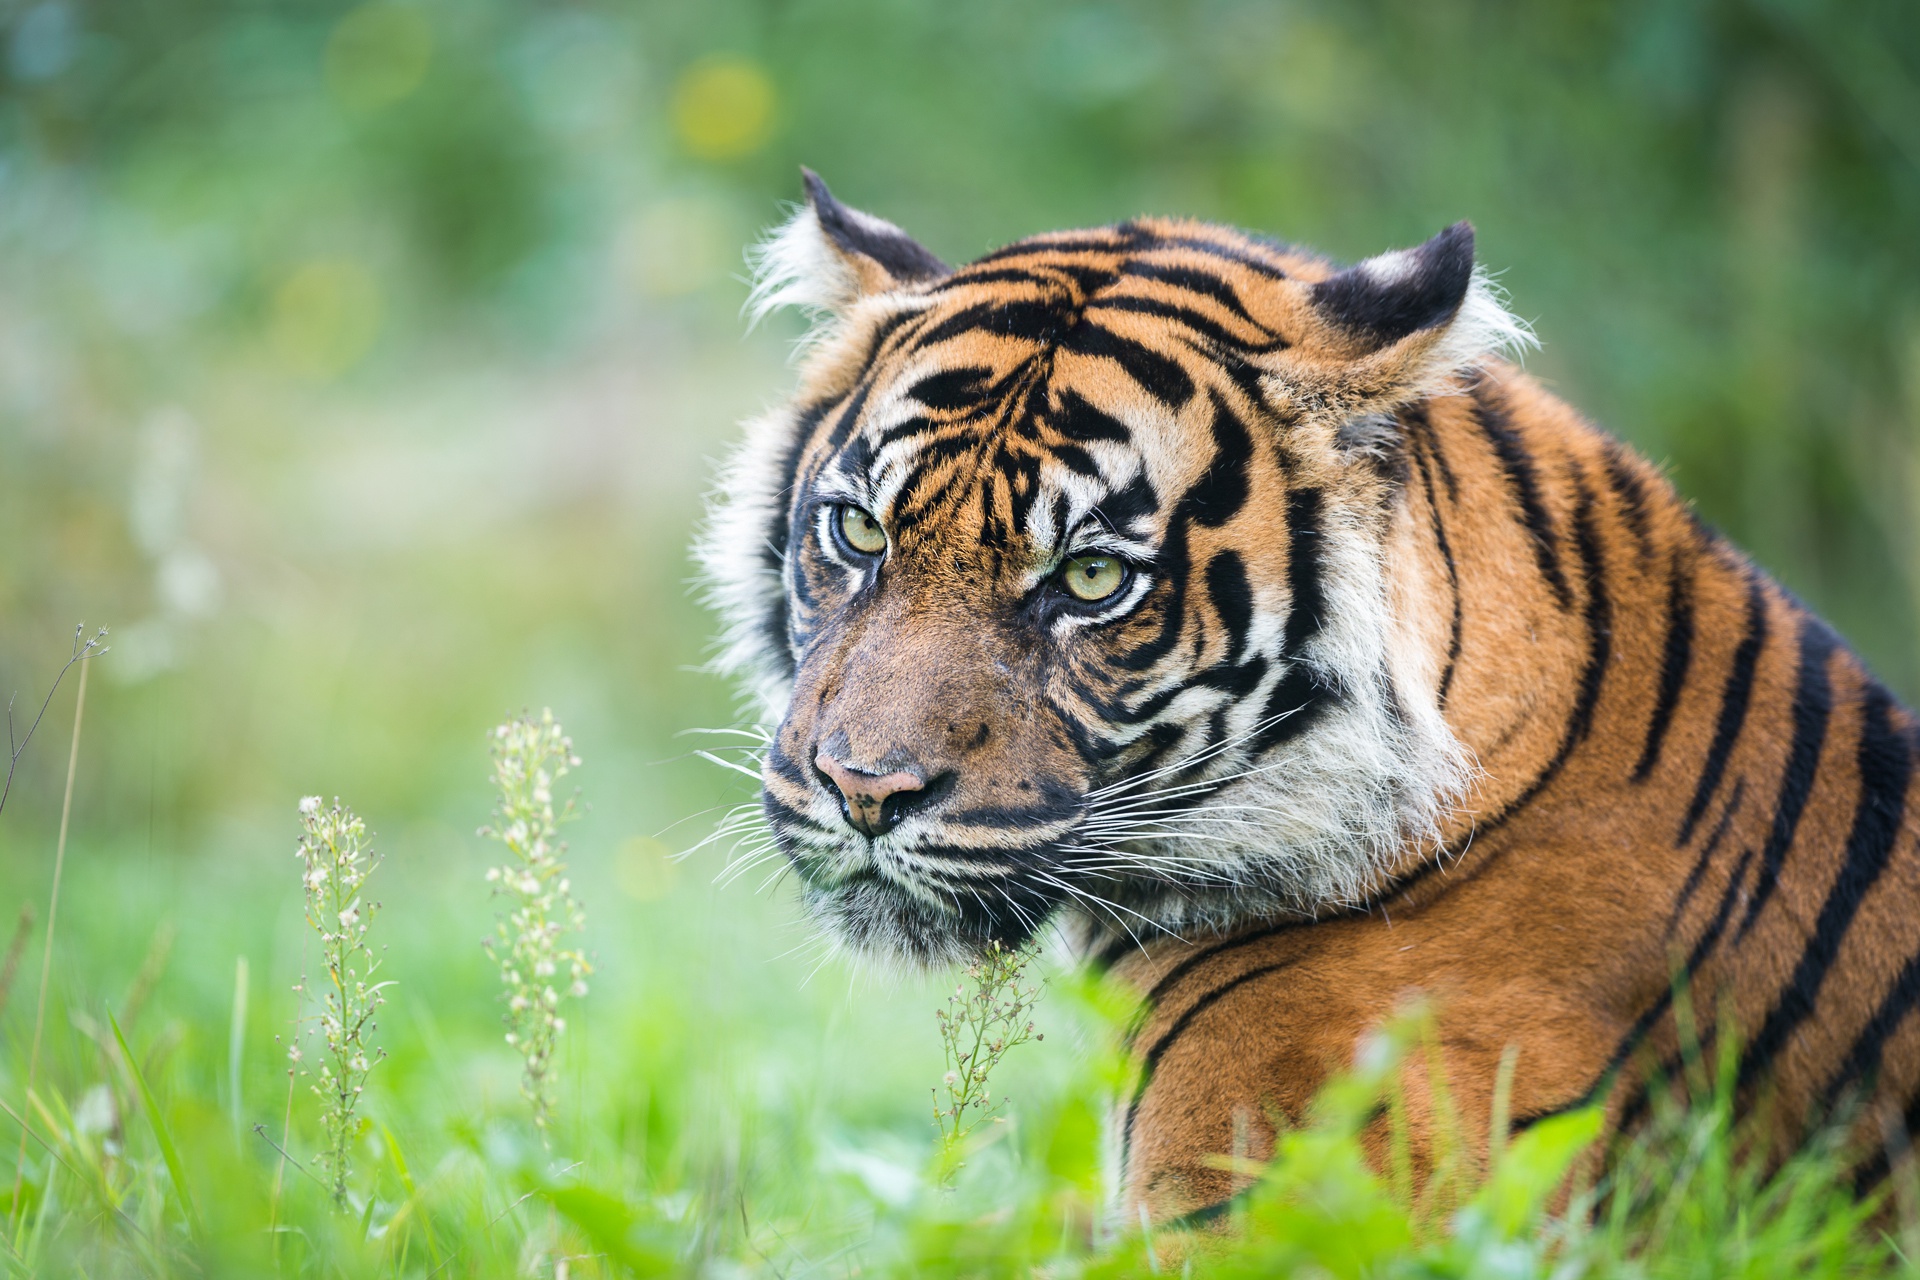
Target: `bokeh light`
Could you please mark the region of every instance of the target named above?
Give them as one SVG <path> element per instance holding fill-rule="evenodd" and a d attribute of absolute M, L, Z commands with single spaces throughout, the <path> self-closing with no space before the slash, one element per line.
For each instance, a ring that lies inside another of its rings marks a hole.
<path fill-rule="evenodd" d="M 775 89 L 765 69 L 751 59 L 719 53 L 695 62 L 682 73 L 673 92 L 672 117 L 677 136 L 691 154 L 709 160 L 734 160 L 756 152 L 769 141 L 774 123 L 776 100 Z"/>
<path fill-rule="evenodd" d="M 343 105 L 358 111 L 372 111 L 400 101 L 420 88 L 431 64 L 433 48 L 432 29 L 425 14 L 414 6 L 375 0 L 348 13 L 335 27 L 326 47 L 324 65 L 328 87 Z"/>
<path fill-rule="evenodd" d="M 272 338 L 275 350 L 290 369 L 307 376 L 325 379 L 345 373 L 366 354 L 378 334 L 382 312 L 380 286 L 367 268 L 351 258 L 308 261 L 289 273 L 273 296 Z"/>

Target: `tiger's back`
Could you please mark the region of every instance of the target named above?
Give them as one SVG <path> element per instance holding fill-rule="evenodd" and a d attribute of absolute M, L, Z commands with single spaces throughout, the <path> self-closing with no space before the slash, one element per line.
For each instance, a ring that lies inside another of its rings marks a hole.
<path fill-rule="evenodd" d="M 1920 1025 L 1907 1017 L 1920 995 L 1920 868 L 1913 823 L 1914 722 L 1821 621 L 1695 519 L 1661 476 L 1514 370 L 1497 368 L 1462 391 L 1406 410 L 1408 546 L 1423 578 L 1446 584 L 1446 714 L 1483 766 L 1436 854 L 1411 858 L 1361 903 L 1308 920 L 1275 921 L 1201 944 L 1164 943 L 1121 957 L 1118 971 L 1146 991 L 1152 1010 L 1137 1039 L 1148 1082 L 1125 1116 L 1130 1192 L 1163 1213 L 1207 1212 L 1232 1189 L 1215 1155 L 1252 1139 L 1257 1156 L 1271 1106 L 1297 1120 L 1328 1073 L 1351 1063 L 1358 1029 L 1379 1025 L 1419 993 L 1433 1003 L 1450 1086 L 1470 1134 L 1485 1133 L 1501 1054 L 1516 1047 L 1511 1114 L 1517 1127 L 1588 1101 L 1605 1101 L 1610 1125 L 1631 1127 L 1647 1116 L 1650 1080 L 1678 1073 L 1682 1024 L 1711 1043 L 1722 1024 L 1739 1034 L 1741 1100 L 1767 1106 L 1783 1150 L 1845 1103 L 1871 1096 L 1860 1181 L 1870 1186 L 1904 1144 L 1920 1074 Z M 1423 1066 L 1413 1068 L 1416 1148 L 1430 1136 Z"/>

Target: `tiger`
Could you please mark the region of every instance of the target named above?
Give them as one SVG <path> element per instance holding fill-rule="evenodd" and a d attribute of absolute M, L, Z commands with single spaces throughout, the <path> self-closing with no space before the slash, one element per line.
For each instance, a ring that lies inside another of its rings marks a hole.
<path fill-rule="evenodd" d="M 791 398 L 748 424 L 719 481 L 696 549 L 722 625 L 718 655 L 771 726 L 759 771 L 765 825 L 825 936 L 880 963 L 939 966 L 1055 931 L 1142 999 L 1132 1047 L 1142 1083 L 1115 1111 L 1123 1220 L 1192 1224 L 1219 1217 L 1325 1085 L 1416 995 L 1427 1002 L 1450 1101 L 1410 1062 L 1403 1139 L 1426 1168 L 1449 1110 L 1479 1160 L 1508 1057 L 1512 1128 L 1594 1104 L 1614 1138 L 1644 1125 L 1661 1072 L 1676 1074 L 1698 1012 L 1738 1045 L 1736 1094 L 1781 1154 L 1843 1112 L 1858 1126 L 1856 1183 L 1864 1192 L 1899 1165 L 1920 1113 L 1920 861 L 1915 845 L 1916 720 L 1826 624 L 1701 520 L 1657 468 L 1556 397 L 1518 364 L 1535 339 L 1478 262 L 1470 223 L 1346 267 L 1284 242 L 1199 221 L 1156 218 L 1036 235 L 952 268 L 892 223 L 842 204 L 807 170 L 804 204 L 757 249 L 752 315 L 797 307 L 810 317 Z M 1387 1160 L 1385 1121 L 1363 1135 L 1371 1158 Z"/>

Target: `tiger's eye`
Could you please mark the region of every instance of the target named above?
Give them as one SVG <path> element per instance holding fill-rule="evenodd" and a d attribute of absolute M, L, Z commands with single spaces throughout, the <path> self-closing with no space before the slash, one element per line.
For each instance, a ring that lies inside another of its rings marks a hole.
<path fill-rule="evenodd" d="M 1121 561 L 1111 556 L 1100 555 L 1074 557 L 1066 563 L 1061 572 L 1062 580 L 1068 592 L 1081 601 L 1091 603 L 1109 598 L 1121 589 L 1127 579 L 1127 571 Z"/>
<path fill-rule="evenodd" d="M 876 555 L 885 551 L 887 546 L 886 534 L 880 525 L 870 513 L 856 506 L 845 504 L 840 507 L 839 516 L 840 531 L 850 547 L 863 554 Z"/>

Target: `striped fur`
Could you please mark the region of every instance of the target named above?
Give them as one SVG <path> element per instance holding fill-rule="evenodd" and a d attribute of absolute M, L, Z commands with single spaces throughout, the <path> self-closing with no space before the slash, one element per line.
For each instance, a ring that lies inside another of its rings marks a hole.
<path fill-rule="evenodd" d="M 943 961 L 1058 920 L 1147 997 L 1135 1045 L 1148 1071 L 1122 1119 L 1127 1196 L 1160 1218 L 1209 1213 L 1235 1190 L 1219 1154 L 1270 1148 L 1275 1117 L 1295 1117 L 1370 1030 L 1419 991 L 1435 1004 L 1449 1082 L 1469 1133 L 1484 1132 L 1498 1058 L 1518 1047 L 1513 1112 L 1524 1120 L 1601 1098 L 1618 1126 L 1646 1114 L 1646 1065 L 1676 1062 L 1675 979 L 1743 1036 L 1742 1097 L 1764 1105 L 1784 1152 L 1813 1120 L 1857 1104 L 1867 1151 L 1913 1126 L 1920 1103 L 1920 863 L 1913 812 L 1916 724 L 1825 625 L 1697 520 L 1659 474 L 1496 355 L 1526 338 L 1485 286 L 1466 226 L 1342 272 L 1315 256 L 1219 227 L 1159 220 L 1036 237 L 951 271 L 889 224 L 840 207 L 809 174 L 809 205 L 775 242 L 762 298 L 794 297 L 825 312 L 790 404 L 756 423 L 723 482 L 701 550 L 728 632 L 723 664 L 751 681 L 779 728 L 764 761 L 765 813 L 814 913 L 847 945 L 877 954 Z M 819 754 L 874 774 L 906 770 L 927 783 L 898 827 L 871 839 L 847 826 Z M 1055 577 L 1063 558 L 1091 550 L 1127 561 L 1128 586 L 1095 608 L 1065 600 Z M 830 520 L 841 502 L 872 512 L 889 536 L 884 554 L 865 560 L 836 544 Z M 1425 1081 L 1409 1069 L 1417 1155 L 1426 1141 Z M 1863 1157 L 1864 1184 L 1885 1174 L 1885 1153 Z"/>

